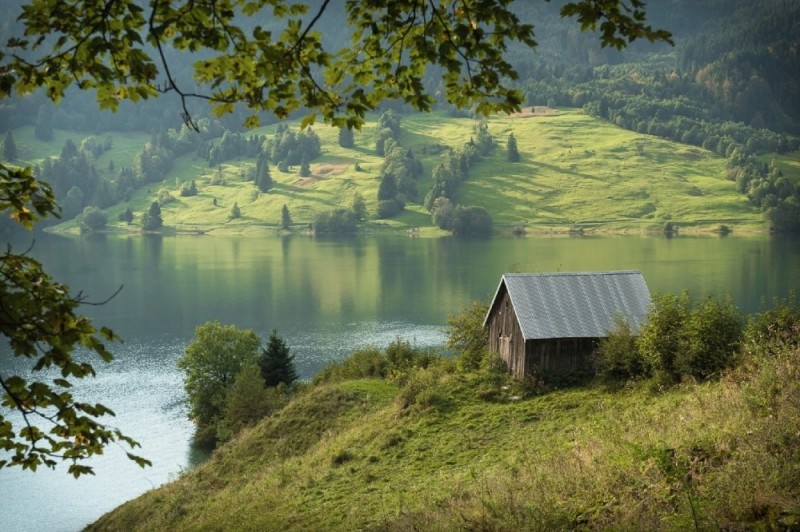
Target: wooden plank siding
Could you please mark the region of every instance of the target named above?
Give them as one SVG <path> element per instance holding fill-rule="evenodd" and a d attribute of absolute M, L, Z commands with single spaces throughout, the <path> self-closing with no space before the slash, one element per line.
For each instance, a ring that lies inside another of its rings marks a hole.
<path fill-rule="evenodd" d="M 496 298 L 491 313 L 489 323 L 489 347 L 492 352 L 499 353 L 505 362 L 510 373 L 519 378 L 523 378 L 526 373 L 526 344 L 507 290 L 504 285 L 501 289 L 502 293 Z"/>
<path fill-rule="evenodd" d="M 599 343 L 599 338 L 565 338 L 533 339 L 525 341 L 506 287 L 502 285 L 490 311 L 488 323 L 489 331 L 489 349 L 493 352 L 500 354 L 507 366 L 509 373 L 522 380 L 526 375 L 539 374 L 559 375 L 577 371 L 587 366 L 591 354 Z"/>

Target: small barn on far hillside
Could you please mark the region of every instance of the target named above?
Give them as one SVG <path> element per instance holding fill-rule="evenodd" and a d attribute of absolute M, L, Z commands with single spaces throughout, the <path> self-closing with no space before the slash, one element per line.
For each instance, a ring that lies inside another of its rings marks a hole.
<path fill-rule="evenodd" d="M 637 271 L 610 271 L 604 272 L 549 273 L 533 274 L 503 274 L 483 325 L 489 329 L 489 347 L 505 360 L 510 373 L 520 378 L 534 373 L 534 367 L 546 374 L 566 374 L 584 367 L 600 339 L 607 336 L 616 315 L 626 318 L 635 333 L 645 318 L 650 302 L 650 294 L 642 274 Z"/>

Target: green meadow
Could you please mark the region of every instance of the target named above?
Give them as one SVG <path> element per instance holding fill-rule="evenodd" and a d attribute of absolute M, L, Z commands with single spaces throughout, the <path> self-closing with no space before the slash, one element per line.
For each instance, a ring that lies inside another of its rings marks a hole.
<path fill-rule="evenodd" d="M 593 387 L 558 390 L 542 395 L 526 395 L 520 385 L 488 373 L 458 373 L 446 362 L 413 372 L 402 381 L 367 379 L 308 385 L 284 408 L 215 451 L 209 461 L 105 515 L 90 530 L 582 530 L 603 529 L 636 530 L 790 530 L 800 524 L 800 488 L 798 470 L 800 417 L 798 348 L 780 348 L 764 357 L 756 357 L 718 381 L 701 384 L 687 383 L 665 391 L 641 382 L 616 391 Z"/>
<path fill-rule="evenodd" d="M 736 231 L 765 231 L 766 225 L 760 212 L 725 177 L 725 159 L 702 149 L 631 132 L 573 109 L 560 109 L 549 115 L 524 117 L 497 116 L 487 120 L 496 145 L 491 155 L 470 169 L 470 178 L 460 186 L 455 203 L 481 206 L 489 210 L 500 233 L 519 226 L 531 231 L 566 231 L 578 227 L 588 231 L 633 232 L 660 231 L 668 221 L 687 231 L 713 231 L 723 224 Z M 374 213 L 382 159 L 374 153 L 375 122 L 369 122 L 356 135 L 354 149 L 339 148 L 336 129 L 323 125 L 313 126 L 322 141 L 322 156 L 311 163 L 312 178 L 300 178 L 298 166 L 281 173 L 274 164 L 270 168 L 276 187 L 264 194 L 242 178 L 256 160 L 241 158 L 221 164 L 225 185 L 210 185 L 211 177 L 218 171 L 191 153 L 175 159 L 163 182 L 150 184 L 136 192 L 129 205 L 121 204 L 108 209 L 110 222 L 123 230 L 138 230 L 137 221 L 130 227 L 117 223 L 117 215 L 129 206 L 138 215 L 164 190 L 176 199 L 162 206 L 165 225 L 178 230 L 230 233 L 275 231 L 280 223 L 282 205 L 286 204 L 299 231 L 320 212 L 349 205 L 356 193 L 363 195 L 369 211 Z M 475 120 L 434 113 L 402 116 L 401 144 L 414 150 L 424 169 L 418 184 L 420 202 L 432 183 L 431 172 L 443 159 L 447 148 L 459 149 L 470 139 Z M 409 203 L 401 214 L 390 220 L 368 220 L 366 230 L 421 228 L 424 234 L 443 234 L 431 224 L 429 213 L 419 203 Z M 116 168 L 130 164 L 148 135 L 112 134 L 113 148 L 96 161 L 101 174 L 108 175 L 108 162 L 113 160 Z M 67 136 L 79 144 L 80 136 L 58 130 L 50 143 L 35 143 L 31 127 L 16 131 L 24 160 L 30 164 L 48 154 L 56 155 Z M 514 133 L 523 160 L 508 163 L 505 145 L 510 133 Z M 187 199 L 178 195 L 181 183 L 195 179 L 200 193 Z M 797 154 L 776 160 L 791 175 L 799 172 Z M 230 215 L 234 202 L 241 209 L 241 217 L 232 221 Z M 247 133 L 273 135 L 274 125 Z M 74 222 L 68 221 L 55 230 L 75 230 Z"/>

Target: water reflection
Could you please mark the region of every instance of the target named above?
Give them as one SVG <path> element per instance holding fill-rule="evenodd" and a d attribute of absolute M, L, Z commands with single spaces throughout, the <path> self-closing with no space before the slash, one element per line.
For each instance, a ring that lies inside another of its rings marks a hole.
<path fill-rule="evenodd" d="M 756 311 L 762 298 L 783 297 L 800 284 L 800 247 L 796 241 L 762 236 L 715 238 L 611 237 L 497 238 L 485 241 L 394 237 L 334 239 L 314 239 L 303 236 L 247 238 L 136 236 L 132 237 L 68 238 L 40 236 L 32 252 L 56 279 L 84 292 L 91 300 L 103 300 L 124 284 L 124 290 L 105 306 L 84 308 L 97 324 L 112 327 L 126 342 L 113 348 L 117 359 L 110 365 L 98 368 L 98 378 L 79 385 L 81 395 L 109 404 L 117 413 L 116 424 L 143 444 L 142 454 L 154 461 L 154 467 L 141 471 L 114 448 L 97 462 L 97 477 L 75 480 L 61 472 L 40 471 L 33 475 L 15 470 L 0 471 L 0 512 L 7 528 L 17 530 L 73 530 L 86 524 L 120 503 L 166 481 L 205 457 L 188 447 L 192 428 L 183 409 L 182 375 L 174 367 L 198 325 L 211 319 L 255 330 L 265 339 L 274 327 L 285 338 L 295 356 L 299 375 L 308 379 L 329 361 L 342 359 L 356 347 L 387 344 L 399 336 L 422 345 L 442 344 L 447 316 L 473 300 L 490 298 L 502 273 L 518 270 L 531 272 L 641 269 L 652 292 L 688 290 L 697 295 L 705 291 L 730 293 L 744 311 Z M 4 369 L 20 370 L 19 361 L 3 361 Z M 28 243 L 20 242 L 14 248 L 23 250 Z"/>

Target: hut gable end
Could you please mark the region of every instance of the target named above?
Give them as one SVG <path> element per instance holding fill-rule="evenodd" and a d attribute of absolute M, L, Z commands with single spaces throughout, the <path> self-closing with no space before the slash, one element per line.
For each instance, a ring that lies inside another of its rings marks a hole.
<path fill-rule="evenodd" d="M 617 314 L 627 319 L 634 331 L 638 331 L 644 320 L 650 303 L 650 295 L 642 274 L 637 271 L 612 271 L 604 272 L 549 273 L 539 274 L 503 274 L 483 324 L 489 328 L 490 349 L 500 354 L 506 362 L 511 373 L 521 377 L 534 371 L 536 366 L 543 371 L 565 371 L 578 369 L 588 358 L 600 338 L 606 337 Z"/>

